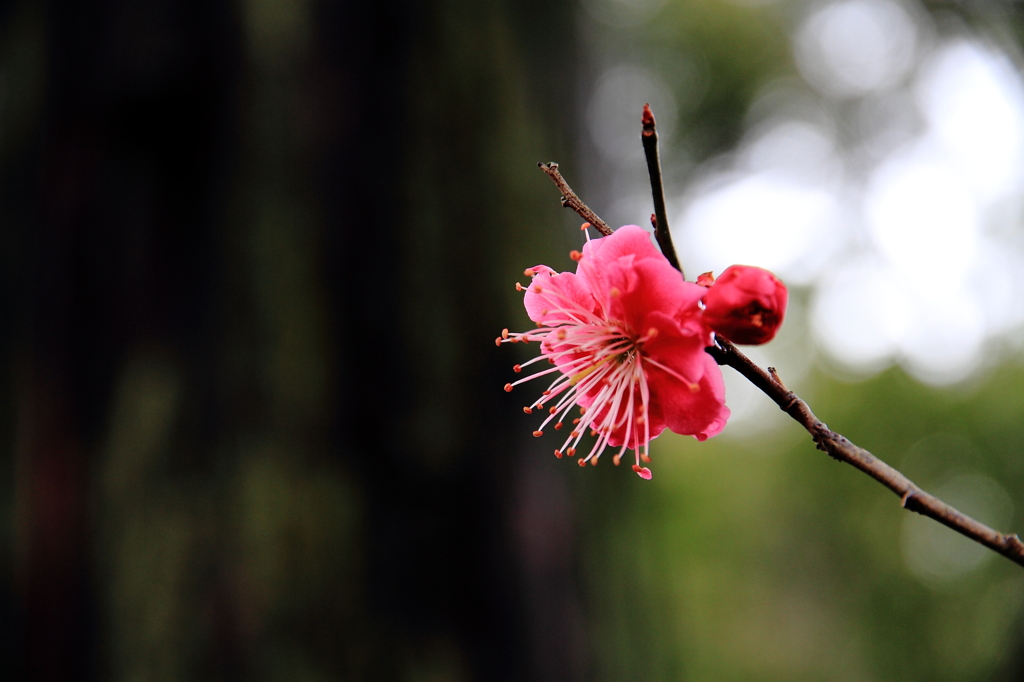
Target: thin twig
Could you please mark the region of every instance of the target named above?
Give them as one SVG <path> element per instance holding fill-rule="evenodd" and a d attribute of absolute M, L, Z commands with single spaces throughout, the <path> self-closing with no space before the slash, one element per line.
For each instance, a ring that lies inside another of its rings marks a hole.
<path fill-rule="evenodd" d="M 673 266 L 682 273 L 683 272 L 672 241 L 667 215 L 664 188 L 663 184 L 655 119 L 648 103 L 643 106 L 642 123 L 642 133 L 641 138 L 645 154 L 652 190 L 655 213 L 651 221 L 655 231 L 655 235 L 662 252 Z"/>
<path fill-rule="evenodd" d="M 1003 534 L 969 517 L 920 488 L 900 472 L 829 428 L 815 416 L 807 404 L 781 382 L 773 367 L 768 374 L 754 363 L 731 343 L 720 336 L 716 340 L 717 346 L 706 349 L 720 365 L 728 365 L 745 377 L 809 432 L 817 446 L 835 459 L 849 464 L 870 476 L 888 488 L 900 498 L 902 507 L 933 519 L 1004 556 L 1024 567 L 1024 544 L 1016 534 Z"/>
<path fill-rule="evenodd" d="M 779 407 L 807 430 L 818 448 L 837 460 L 851 465 L 875 479 L 900 497 L 902 507 L 933 519 L 946 526 L 1006 557 L 1019 565 L 1024 566 L 1024 542 L 1015 534 L 1003 534 L 969 517 L 920 488 L 900 472 L 829 428 L 815 416 L 807 404 L 784 385 L 773 367 L 767 372 L 759 367 L 724 337 L 716 336 L 716 345 L 705 349 L 719 364 L 732 367 L 775 402 Z M 606 224 L 575 195 L 558 173 L 556 164 L 540 165 L 563 193 L 562 204 L 572 208 L 604 234 L 612 234 Z"/>
<path fill-rule="evenodd" d="M 605 236 L 610 236 L 613 232 L 611 228 L 586 205 L 580 199 L 570 187 L 559 172 L 557 163 L 552 162 L 547 164 L 538 163 L 539 167 L 551 178 L 561 193 L 561 202 L 562 206 L 573 210 Z"/>

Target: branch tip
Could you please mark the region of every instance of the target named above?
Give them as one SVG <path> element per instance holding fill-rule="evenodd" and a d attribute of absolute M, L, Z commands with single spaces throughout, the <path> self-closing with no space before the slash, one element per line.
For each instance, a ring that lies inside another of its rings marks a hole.
<path fill-rule="evenodd" d="M 538 167 L 552 180 L 561 193 L 561 205 L 566 208 L 570 208 L 605 236 L 610 236 L 612 232 L 611 228 L 586 205 L 578 197 L 561 175 L 558 164 L 553 161 L 546 164 L 539 162 Z"/>
<path fill-rule="evenodd" d="M 645 103 L 643 109 L 641 123 L 642 121 L 643 134 L 648 136 L 655 134 L 656 130 L 655 129 L 656 124 L 654 116 L 649 104 L 650 103 Z"/>
<path fill-rule="evenodd" d="M 649 104 L 645 104 L 643 110 L 641 139 L 645 154 L 651 185 L 654 208 L 655 218 L 652 222 L 655 228 L 655 237 L 663 254 L 674 268 L 684 273 L 673 245 L 667 215 L 665 196 L 661 168 L 657 135 L 654 116 Z"/>

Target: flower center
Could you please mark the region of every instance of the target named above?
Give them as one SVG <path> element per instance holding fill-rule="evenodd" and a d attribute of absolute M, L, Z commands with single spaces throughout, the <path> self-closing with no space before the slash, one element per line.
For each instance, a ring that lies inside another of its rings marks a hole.
<path fill-rule="evenodd" d="M 525 413 L 532 414 L 535 409 L 546 410 L 549 414 L 533 435 L 540 437 L 547 425 L 553 423 L 554 430 L 562 430 L 573 409 L 578 407 L 580 416 L 571 420 L 573 427 L 562 446 L 554 451 L 557 457 L 574 456 L 583 437 L 589 432 L 595 440 L 588 454 L 579 460 L 581 466 L 590 461 L 593 465 L 609 446 L 620 448 L 612 457 L 617 466 L 626 449 L 634 448 L 637 464 L 633 467 L 642 476 L 649 477 L 649 470 L 639 466 L 640 461 L 649 462 L 650 427 L 648 417 L 650 397 L 645 374 L 643 343 L 650 335 L 638 337 L 617 321 L 604 319 L 557 293 L 553 288 L 545 288 L 542 295 L 559 317 L 551 323 L 526 332 L 512 334 L 505 329 L 496 343 L 540 342 L 541 355 L 513 368 L 519 373 L 527 366 L 545 359 L 553 366 L 506 385 L 507 392 L 519 384 L 551 374 L 555 375 L 554 380 L 531 405 L 524 407 Z"/>

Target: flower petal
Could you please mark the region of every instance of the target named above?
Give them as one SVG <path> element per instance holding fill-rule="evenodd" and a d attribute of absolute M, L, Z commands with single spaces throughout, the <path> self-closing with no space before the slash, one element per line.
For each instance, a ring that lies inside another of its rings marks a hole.
<path fill-rule="evenodd" d="M 695 284 L 683 281 L 681 274 L 659 255 L 657 259 L 636 259 L 624 256 L 606 265 L 603 275 L 606 289 L 595 292 L 595 296 L 604 309 L 606 318 L 622 321 L 632 333 L 642 337 L 649 325 L 648 316 L 656 312 L 678 319 L 689 330 L 696 333 L 703 327 L 699 302 L 707 293 L 706 289 Z"/>
<path fill-rule="evenodd" d="M 596 303 L 585 280 L 570 272 L 557 273 L 546 266 L 537 266 L 533 269 L 536 273 L 524 296 L 524 304 L 530 318 L 539 325 L 551 326 L 574 321 L 586 321 L 579 319 L 595 312 Z"/>
<path fill-rule="evenodd" d="M 688 384 L 681 382 L 664 372 L 651 371 L 648 377 L 652 395 L 657 394 L 665 422 L 673 432 L 693 436 L 702 441 L 721 432 L 731 414 L 724 402 L 724 381 L 719 367 L 711 356 L 702 351 L 703 372 L 695 390 Z"/>
<path fill-rule="evenodd" d="M 670 375 L 679 383 L 695 384 L 701 380 L 706 367 L 705 358 L 709 356 L 704 350 L 710 343 L 710 338 L 696 322 L 686 325 L 660 311 L 655 311 L 647 315 L 645 333 L 650 338 L 643 343 L 643 354 L 648 375 L 662 373 Z"/>
<path fill-rule="evenodd" d="M 613 285 L 606 281 L 607 268 L 624 257 L 632 258 L 631 262 L 651 259 L 663 261 L 668 266 L 667 260 L 653 244 L 649 233 L 635 225 L 626 225 L 615 231 L 612 235 L 589 241 L 584 245 L 583 253 L 577 273 L 586 280 L 592 291 L 597 292 L 608 291 Z"/>

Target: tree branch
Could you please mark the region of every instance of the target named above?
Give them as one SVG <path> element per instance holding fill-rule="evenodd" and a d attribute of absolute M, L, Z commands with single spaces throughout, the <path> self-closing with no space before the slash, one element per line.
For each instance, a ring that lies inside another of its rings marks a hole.
<path fill-rule="evenodd" d="M 900 472 L 829 428 L 815 416 L 807 404 L 784 385 L 772 367 L 766 373 L 725 338 L 718 336 L 716 340 L 717 346 L 706 349 L 720 365 L 728 365 L 745 377 L 809 432 L 817 447 L 839 461 L 847 463 L 867 474 L 899 496 L 903 507 L 933 519 L 1004 556 L 1024 567 L 1024 544 L 1016 534 L 1003 534 L 969 517 L 920 488 Z"/>
<path fill-rule="evenodd" d="M 727 365 L 737 371 L 775 402 L 778 406 L 806 429 L 818 448 L 837 460 L 849 464 L 870 476 L 900 497 L 902 507 L 933 519 L 1024 567 L 1024 542 L 1015 534 L 1003 534 L 971 518 L 923 490 L 897 470 L 832 430 L 815 416 L 807 404 L 783 384 L 774 368 L 763 370 L 722 336 L 716 335 L 716 345 L 705 349 L 720 365 Z M 560 175 L 557 164 L 538 164 L 552 179 L 562 193 L 562 205 L 571 208 L 607 236 L 613 231 L 578 198 Z"/>
<path fill-rule="evenodd" d="M 547 164 L 538 163 L 539 167 L 551 178 L 562 194 L 561 201 L 562 206 L 573 210 L 605 236 L 612 235 L 612 229 L 585 204 L 579 198 L 566 182 L 558 170 L 558 163 L 551 162 Z"/>
<path fill-rule="evenodd" d="M 652 217 L 651 221 L 655 231 L 655 235 L 662 252 L 673 267 L 683 273 L 682 269 L 672 242 L 667 215 L 663 181 L 662 177 L 657 133 L 655 119 L 649 105 L 645 104 L 643 108 L 642 121 L 642 133 L 641 138 L 645 154 L 652 190 L 655 213 Z"/>

